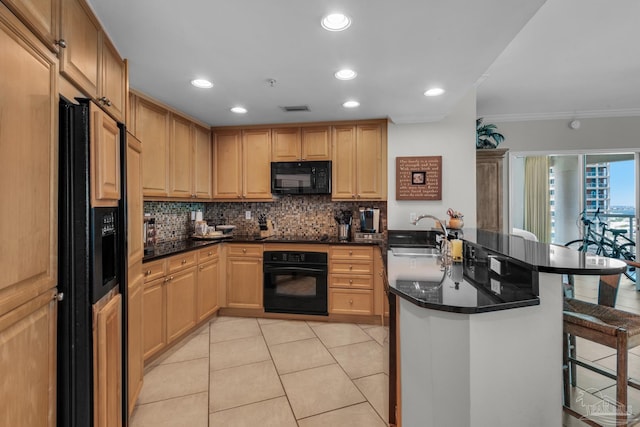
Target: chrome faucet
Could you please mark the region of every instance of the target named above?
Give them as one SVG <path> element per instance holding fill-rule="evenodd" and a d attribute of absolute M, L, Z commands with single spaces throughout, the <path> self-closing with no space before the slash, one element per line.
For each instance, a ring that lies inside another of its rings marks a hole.
<path fill-rule="evenodd" d="M 444 234 L 443 238 L 440 242 L 440 251 L 443 255 L 446 252 L 447 248 L 446 246 L 448 241 L 448 232 L 445 225 L 443 221 L 436 217 L 432 215 L 428 214 L 424 214 L 418 216 L 415 220 L 410 223 L 415 226 L 421 220 L 425 218 L 429 218 L 434 220 L 441 228 Z"/>

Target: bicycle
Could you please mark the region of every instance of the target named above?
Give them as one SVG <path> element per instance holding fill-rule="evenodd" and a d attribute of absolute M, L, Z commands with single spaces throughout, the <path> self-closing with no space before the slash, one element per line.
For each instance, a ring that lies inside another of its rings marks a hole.
<path fill-rule="evenodd" d="M 580 222 L 582 222 L 583 235 L 582 239 L 577 239 L 566 243 L 565 246 L 579 251 L 607 257 L 629 260 L 635 262 L 635 242 L 626 236 L 627 229 L 616 229 L 608 228 L 607 223 L 600 220 L 599 215 L 600 209 L 598 208 L 594 215 L 593 219 L 587 218 L 584 209 L 581 213 L 577 223 L 580 229 Z M 624 273 L 632 282 L 636 282 L 636 268 L 630 265 Z M 594 231 L 596 219 L 601 226 L 602 230 L 601 232 Z M 606 237 L 606 232 L 612 233 L 613 238 Z M 619 243 L 618 239 L 622 239 L 622 243 Z"/>

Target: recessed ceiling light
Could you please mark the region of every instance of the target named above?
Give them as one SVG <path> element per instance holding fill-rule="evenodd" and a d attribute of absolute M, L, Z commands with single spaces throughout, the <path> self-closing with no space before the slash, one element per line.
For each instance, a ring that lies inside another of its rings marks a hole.
<path fill-rule="evenodd" d="M 191 81 L 192 85 L 198 88 L 211 88 L 213 87 L 213 83 L 207 80 L 203 79 L 195 79 Z"/>
<path fill-rule="evenodd" d="M 321 23 L 322 27 L 329 31 L 342 31 L 348 28 L 351 23 L 351 19 L 347 16 L 341 13 L 334 13 L 326 16 L 322 19 Z"/>
<path fill-rule="evenodd" d="M 347 101 L 342 104 L 344 108 L 354 108 L 359 106 L 361 104 L 357 101 L 352 100 L 348 101 Z"/>
<path fill-rule="evenodd" d="M 337 79 L 342 80 L 349 80 L 353 79 L 357 76 L 356 72 L 350 69 L 344 69 L 337 71 L 334 75 Z"/>
<path fill-rule="evenodd" d="M 444 89 L 440 88 L 433 88 L 429 89 L 425 92 L 424 93 L 425 96 L 439 96 L 443 94 L 445 92 Z"/>
<path fill-rule="evenodd" d="M 233 107 L 229 110 L 232 111 L 234 113 L 240 114 L 244 114 L 247 113 L 247 109 L 243 107 L 239 106 L 235 106 L 237 107 Z"/>

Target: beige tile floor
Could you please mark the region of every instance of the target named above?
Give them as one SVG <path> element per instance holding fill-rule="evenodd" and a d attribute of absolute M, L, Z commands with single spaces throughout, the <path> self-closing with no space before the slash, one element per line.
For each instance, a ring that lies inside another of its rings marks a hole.
<path fill-rule="evenodd" d="M 572 408 L 586 416 L 591 409 L 603 404 L 607 400 L 615 403 L 615 381 L 578 366 L 577 377 L 577 386 L 573 389 L 570 403 Z M 616 350 L 577 337 L 576 347 L 578 358 L 615 370 Z M 640 313 L 640 292 L 635 291 L 635 284 L 623 277 L 620 286 L 616 303 L 616 308 L 635 313 Z M 575 298 L 591 302 L 597 302 L 597 277 L 586 276 L 576 277 L 575 288 Z M 640 347 L 629 350 L 629 370 L 631 378 L 640 379 Z M 629 387 L 629 403 L 633 417 L 640 417 L 640 391 Z M 565 416 L 564 425 L 568 427 L 586 426 L 586 424 L 574 418 Z M 615 422 L 605 419 L 599 419 L 600 423 L 606 426 L 614 426 Z M 639 422 L 631 425 L 640 425 Z"/>
<path fill-rule="evenodd" d="M 388 412 L 388 328 L 379 326 L 246 318 L 218 317 L 196 331 L 149 366 L 145 372 L 144 385 L 130 423 L 132 427 L 162 426 L 215 427 L 271 427 L 361 426 L 366 427 L 385 426 Z"/>

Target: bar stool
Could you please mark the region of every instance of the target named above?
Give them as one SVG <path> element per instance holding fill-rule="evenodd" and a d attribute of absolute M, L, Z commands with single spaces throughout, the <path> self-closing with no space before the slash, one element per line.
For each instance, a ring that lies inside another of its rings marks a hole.
<path fill-rule="evenodd" d="M 591 303 L 565 297 L 563 319 L 564 393 L 564 403 L 565 411 L 574 416 L 582 416 L 568 406 L 569 399 L 570 385 L 576 386 L 576 365 L 580 366 L 616 380 L 617 425 L 627 425 L 627 397 L 628 385 L 640 390 L 640 384 L 628 378 L 628 350 L 640 345 L 640 315 L 620 310 L 614 308 L 621 275 L 600 276 L 598 292 L 598 304 Z M 576 359 L 575 336 L 616 349 L 616 374 Z M 631 266 L 640 267 L 638 263 L 627 261 Z"/>

